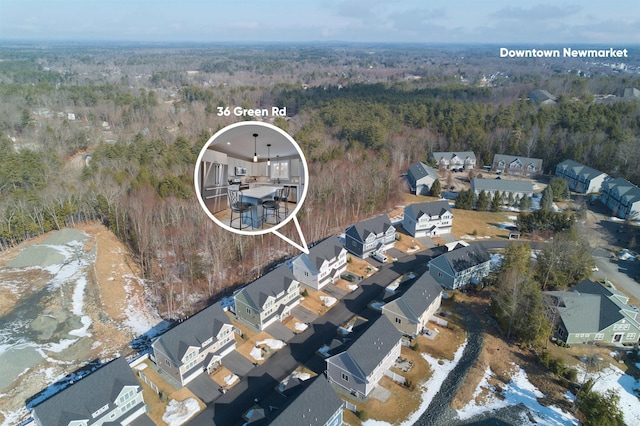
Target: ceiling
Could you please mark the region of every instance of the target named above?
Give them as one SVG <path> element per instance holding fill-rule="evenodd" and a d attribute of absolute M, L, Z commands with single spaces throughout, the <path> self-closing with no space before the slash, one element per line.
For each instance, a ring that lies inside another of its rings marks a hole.
<path fill-rule="evenodd" d="M 258 125 L 244 125 L 231 128 L 218 135 L 207 148 L 212 150 L 225 153 L 234 158 L 251 161 L 253 160 L 254 148 L 254 139 L 253 134 L 258 134 L 256 141 L 256 151 L 258 155 L 258 161 L 266 161 L 268 153 L 268 149 L 267 144 L 271 144 L 269 151 L 270 158 L 275 160 L 276 156 L 284 157 L 299 157 L 299 153 L 291 142 L 283 135 L 272 128 L 257 124 Z"/>

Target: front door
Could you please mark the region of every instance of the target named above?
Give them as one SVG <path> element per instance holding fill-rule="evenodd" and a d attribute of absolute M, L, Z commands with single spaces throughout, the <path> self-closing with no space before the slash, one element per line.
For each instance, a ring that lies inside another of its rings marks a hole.
<path fill-rule="evenodd" d="M 619 343 L 621 341 L 624 334 L 625 333 L 618 333 L 614 334 L 612 342 L 617 343 Z"/>

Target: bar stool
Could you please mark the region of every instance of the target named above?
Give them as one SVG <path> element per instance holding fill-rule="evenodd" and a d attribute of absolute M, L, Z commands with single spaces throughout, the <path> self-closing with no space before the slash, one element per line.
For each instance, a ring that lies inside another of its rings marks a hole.
<path fill-rule="evenodd" d="M 239 220 L 240 222 L 236 229 L 245 229 L 252 226 L 252 225 L 247 225 L 243 227 L 243 213 L 249 212 L 251 221 L 253 225 L 254 221 L 252 205 L 249 203 L 242 202 L 242 191 L 229 189 L 228 192 L 228 199 L 231 212 L 230 227 L 235 228 L 233 225 L 234 220 Z M 233 218 L 234 213 L 238 213 L 240 217 Z"/>
<path fill-rule="evenodd" d="M 272 225 L 276 225 L 282 221 L 282 217 L 280 215 L 280 203 L 283 197 L 284 188 L 280 188 L 276 190 L 274 198 L 270 200 L 263 201 L 262 206 L 263 211 L 262 218 L 262 225 L 264 226 L 265 223 Z M 268 221 L 269 213 L 272 212 L 271 215 L 275 217 L 276 223 L 269 223 Z"/>
<path fill-rule="evenodd" d="M 288 200 L 290 192 L 290 187 L 286 185 L 283 189 L 281 198 L 279 198 L 279 200 L 277 195 L 274 199 L 278 199 L 281 203 L 281 207 L 284 213 L 283 217 L 285 218 L 287 217 L 289 212 L 288 207 Z M 280 215 L 280 210 L 279 213 Z"/>

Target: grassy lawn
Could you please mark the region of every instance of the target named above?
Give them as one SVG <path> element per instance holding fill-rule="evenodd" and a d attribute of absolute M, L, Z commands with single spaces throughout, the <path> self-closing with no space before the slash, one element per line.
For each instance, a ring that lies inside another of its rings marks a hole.
<path fill-rule="evenodd" d="M 449 299 L 443 299 L 441 310 L 450 312 L 450 315 L 445 318 L 448 322 L 448 326 L 444 327 L 433 323 L 429 323 L 429 329 L 438 329 L 438 334 L 435 339 L 431 340 L 425 336 L 419 336 L 416 340 L 420 352 L 428 353 L 434 357 L 442 359 L 453 360 L 454 353 L 464 341 L 466 337 L 466 333 L 463 326 L 463 321 L 459 314 L 456 313 L 453 307 L 454 302 L 450 302 Z"/>
<path fill-rule="evenodd" d="M 319 315 L 320 316 L 324 315 L 331 307 L 335 306 L 335 304 L 330 307 L 325 305 L 323 301 L 319 298 L 324 297 L 328 297 L 330 296 L 321 291 L 313 290 L 305 287 L 307 294 L 301 302 L 301 305 L 310 311 Z M 336 305 L 337 303 L 340 301 L 336 301 Z"/>
<path fill-rule="evenodd" d="M 143 397 L 145 402 L 149 408 L 147 414 L 154 423 L 158 425 L 164 425 L 165 423 L 162 418 L 166 411 L 166 408 L 170 400 L 175 400 L 179 402 L 183 401 L 189 398 L 194 398 L 198 403 L 201 410 L 205 408 L 205 404 L 194 395 L 187 387 L 177 390 L 163 380 L 161 376 L 151 367 L 155 364 L 148 360 L 146 362 L 150 367 L 145 368 L 142 373 L 157 386 L 160 392 L 164 392 L 167 396 L 166 402 L 161 400 L 159 394 L 154 391 L 148 384 L 139 377 L 138 380 L 142 387 L 143 391 Z"/>
<path fill-rule="evenodd" d="M 380 385 L 392 393 L 389 399 L 384 403 L 374 398 L 370 398 L 365 402 L 353 402 L 357 405 L 357 410 L 362 412 L 363 419 L 372 419 L 387 422 L 391 424 L 397 424 L 405 420 L 414 412 L 418 409 L 421 403 L 421 393 L 414 388 L 419 388 L 419 384 L 429 379 L 431 375 L 431 371 L 429 365 L 424 359 L 419 352 L 410 349 L 402 346 L 401 351 L 401 356 L 411 362 L 413 365 L 408 372 L 403 372 L 392 368 L 393 371 L 403 376 L 411 382 L 412 388 L 408 388 L 393 381 L 388 377 L 384 376 L 380 382 Z M 352 413 L 345 411 L 345 421 L 350 425 L 361 424 L 361 420 Z"/>
<path fill-rule="evenodd" d="M 368 277 L 375 273 L 377 269 L 370 264 L 366 261 L 348 253 L 347 271 L 357 276 Z"/>
<path fill-rule="evenodd" d="M 395 248 L 405 253 L 409 254 L 418 252 L 424 250 L 425 248 L 419 241 L 410 235 L 400 226 L 398 226 L 397 231 L 397 235 L 399 236 L 399 240 L 397 239 L 395 243 Z"/>

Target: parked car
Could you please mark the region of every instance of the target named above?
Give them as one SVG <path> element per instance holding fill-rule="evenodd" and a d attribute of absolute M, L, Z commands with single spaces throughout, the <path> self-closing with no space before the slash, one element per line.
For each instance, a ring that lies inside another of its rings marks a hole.
<path fill-rule="evenodd" d="M 383 263 L 387 262 L 388 258 L 384 253 L 375 252 L 371 257 Z"/>

